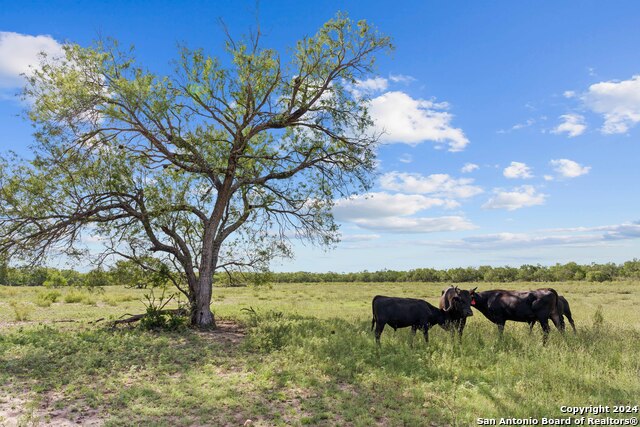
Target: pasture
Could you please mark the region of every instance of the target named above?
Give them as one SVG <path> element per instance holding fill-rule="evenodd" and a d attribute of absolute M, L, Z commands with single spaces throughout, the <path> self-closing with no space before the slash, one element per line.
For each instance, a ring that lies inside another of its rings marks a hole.
<path fill-rule="evenodd" d="M 0 425 L 82 424 L 87 425 L 243 425 L 249 418 L 255 426 L 288 425 L 355 425 L 459 426 L 476 425 L 476 418 L 527 417 L 561 417 L 560 406 L 639 404 L 640 389 L 640 282 L 579 283 L 551 284 L 569 300 L 579 333 L 568 332 L 563 337 L 553 328 L 548 345 L 543 348 L 539 325 L 529 337 L 528 325 L 508 322 L 503 341 L 498 340 L 496 327 L 476 311 L 468 321 L 462 344 L 437 327 L 432 329 L 428 346 L 419 333 L 411 346 L 409 329 L 384 329 L 381 348 L 377 350 L 371 330 L 371 298 L 377 294 L 423 298 L 436 305 L 444 284 L 280 284 L 269 287 L 215 288 L 213 308 L 223 332 L 200 332 L 187 329 L 171 332 L 155 332 L 125 327 L 110 329 L 105 322 L 89 324 L 94 320 L 144 312 L 141 299 L 145 291 L 112 286 L 93 293 L 71 289 L 0 287 Z M 479 289 L 532 289 L 548 285 L 538 283 L 478 284 Z"/>

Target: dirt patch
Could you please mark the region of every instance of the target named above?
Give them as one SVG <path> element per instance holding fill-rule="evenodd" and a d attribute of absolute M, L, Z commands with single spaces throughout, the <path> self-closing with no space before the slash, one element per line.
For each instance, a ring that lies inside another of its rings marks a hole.
<path fill-rule="evenodd" d="M 207 331 L 196 331 L 196 334 L 203 338 L 205 338 L 226 345 L 239 345 L 245 337 L 246 333 L 245 329 L 238 323 L 234 321 L 226 319 L 220 319 L 215 322 L 217 327 L 215 330 Z"/>
<path fill-rule="evenodd" d="M 44 395 L 39 402 L 26 394 L 22 396 L 10 395 L 3 396 L 0 400 L 0 426 L 9 427 L 28 425 L 39 426 L 75 426 L 79 425 L 95 427 L 103 425 L 105 420 L 98 409 L 90 408 L 86 405 L 81 405 L 83 409 L 78 409 L 77 401 L 75 405 L 65 405 L 64 399 L 55 392 L 49 392 Z"/>

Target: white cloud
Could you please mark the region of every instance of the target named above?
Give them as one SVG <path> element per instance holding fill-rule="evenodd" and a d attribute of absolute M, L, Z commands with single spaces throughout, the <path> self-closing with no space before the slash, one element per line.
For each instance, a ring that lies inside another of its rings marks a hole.
<path fill-rule="evenodd" d="M 377 234 L 349 234 L 347 235 L 342 235 L 340 238 L 341 242 L 358 242 L 371 241 L 379 239 L 381 236 Z"/>
<path fill-rule="evenodd" d="M 456 199 L 461 198 L 468 198 L 483 192 L 482 188 L 472 185 L 474 179 L 468 178 L 464 178 L 456 179 L 447 174 L 434 174 L 426 176 L 414 173 L 404 173 L 395 171 L 384 174 L 380 179 L 380 184 L 383 189 L 397 191 L 405 193 L 433 194 L 438 196 Z"/>
<path fill-rule="evenodd" d="M 412 98 L 403 92 L 391 91 L 370 100 L 369 110 L 377 131 L 382 132 L 381 143 L 404 143 L 414 146 L 427 141 L 437 142 L 437 146 L 447 145 L 452 152 L 463 150 L 469 142 L 462 130 L 451 126 L 452 116 L 447 110 L 448 104 Z"/>
<path fill-rule="evenodd" d="M 512 130 L 517 130 L 532 126 L 534 123 L 535 125 L 535 120 L 533 119 L 528 119 L 523 123 L 519 123 L 511 127 Z"/>
<path fill-rule="evenodd" d="M 544 175 L 543 177 L 545 181 L 553 181 L 554 179 L 555 178 L 551 175 Z"/>
<path fill-rule="evenodd" d="M 502 134 L 506 134 L 511 132 L 512 131 L 518 130 L 529 127 L 536 123 L 536 119 L 529 118 L 524 122 L 522 123 L 518 123 L 514 125 L 509 129 L 507 130 L 501 129 L 497 131 L 497 133 Z"/>
<path fill-rule="evenodd" d="M 391 194 L 384 192 L 376 192 L 363 195 L 359 195 L 344 199 L 336 200 L 333 210 L 336 219 L 343 221 L 353 221 L 366 218 L 377 219 L 382 217 L 405 216 L 412 215 L 420 211 L 435 207 L 452 208 L 459 207 L 458 203 L 452 200 L 426 197 L 418 194 Z"/>
<path fill-rule="evenodd" d="M 531 172 L 531 168 L 524 163 L 512 161 L 510 165 L 504 169 L 503 174 L 506 178 L 513 179 L 528 179 L 533 177 L 533 174 Z"/>
<path fill-rule="evenodd" d="M 637 75 L 628 80 L 620 81 L 611 81 L 601 82 L 591 85 L 586 93 L 581 98 L 587 107 L 593 111 L 603 115 L 605 121 L 601 129 L 603 133 L 608 134 L 625 133 L 630 128 L 640 122 L 640 75 Z"/>
<path fill-rule="evenodd" d="M 576 93 L 577 92 L 568 90 L 563 93 L 563 96 L 566 98 L 574 98 L 576 95 Z"/>
<path fill-rule="evenodd" d="M 460 216 L 443 216 L 445 217 L 421 218 L 411 218 L 401 217 L 381 218 L 359 219 L 354 222 L 362 228 L 394 233 L 427 233 L 449 231 L 460 231 L 478 228 L 465 218 Z"/>
<path fill-rule="evenodd" d="M 403 163 L 411 163 L 413 162 L 413 158 L 410 154 L 406 153 L 405 153 L 399 157 L 398 160 Z"/>
<path fill-rule="evenodd" d="M 479 165 L 472 163 L 467 163 L 461 168 L 461 172 L 464 173 L 470 173 L 478 169 L 479 169 Z"/>
<path fill-rule="evenodd" d="M 640 238 L 640 221 L 635 222 L 595 227 L 580 227 L 542 230 L 532 233 L 512 233 L 508 232 L 473 236 L 458 240 L 438 242 L 437 245 L 455 248 L 477 250 L 528 248 L 535 246 L 595 246 L 604 244 L 614 241 Z"/>
<path fill-rule="evenodd" d="M 13 88 L 23 85 L 23 79 L 20 74 L 29 73 L 30 66 L 35 68 L 39 63 L 39 54 L 42 52 L 51 57 L 57 57 L 63 55 L 62 45 L 50 36 L 46 35 L 33 36 L 10 32 L 0 32 L 0 87 L 9 88 Z"/>
<path fill-rule="evenodd" d="M 550 161 L 550 165 L 553 166 L 555 171 L 561 176 L 565 178 L 574 178 L 586 174 L 590 171 L 591 167 L 589 166 L 583 166 L 576 162 L 568 159 L 555 159 Z"/>
<path fill-rule="evenodd" d="M 382 77 L 376 77 L 374 78 L 369 78 L 365 80 L 357 80 L 355 85 L 347 85 L 347 89 L 352 93 L 354 97 L 361 98 L 365 95 L 369 95 L 381 92 L 387 89 L 388 85 L 388 80 Z"/>
<path fill-rule="evenodd" d="M 584 117 L 579 114 L 572 113 L 570 114 L 561 115 L 560 119 L 564 121 L 551 131 L 556 134 L 567 133 L 569 137 L 575 137 L 581 135 L 585 131 L 587 127 L 584 122 Z"/>
<path fill-rule="evenodd" d="M 640 221 L 636 221 L 634 222 L 628 222 L 620 224 L 590 227 L 583 227 L 561 228 L 548 230 L 549 232 L 562 233 L 585 233 L 602 232 L 602 240 L 619 240 L 635 238 L 640 238 Z"/>
<path fill-rule="evenodd" d="M 395 74 L 390 74 L 389 77 L 390 80 L 395 83 L 402 83 L 406 84 L 414 82 L 416 80 L 414 77 L 406 75 L 399 74 L 393 75 Z"/>
<path fill-rule="evenodd" d="M 525 185 L 520 187 L 516 188 L 511 191 L 507 191 L 499 189 L 494 190 L 494 195 L 481 207 L 485 209 L 505 209 L 511 211 L 526 207 L 544 204 L 546 195 L 541 193 L 537 193 L 536 189 L 533 186 Z"/>
<path fill-rule="evenodd" d="M 454 208 L 460 205 L 454 200 L 427 197 L 420 195 L 391 194 L 382 192 L 356 196 L 346 199 L 341 199 L 336 201 L 333 211 L 337 220 L 352 223 L 363 229 L 393 233 L 425 233 L 445 231 L 467 230 L 476 228 L 472 223 L 462 216 L 425 217 L 411 217 L 416 213 L 433 207 Z"/>

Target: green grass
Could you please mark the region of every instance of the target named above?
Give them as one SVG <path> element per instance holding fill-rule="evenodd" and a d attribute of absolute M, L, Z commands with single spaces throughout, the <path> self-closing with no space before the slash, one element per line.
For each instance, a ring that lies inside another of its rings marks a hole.
<path fill-rule="evenodd" d="M 468 322 L 462 344 L 451 340 L 447 332 L 433 328 L 428 346 L 418 334 L 411 346 L 409 330 L 384 330 L 381 349 L 376 348 L 370 328 L 372 296 L 379 294 L 425 298 L 435 304 L 444 284 L 299 284 L 254 288 L 215 288 L 213 308 L 218 318 L 235 319 L 245 324 L 247 335 L 240 345 L 218 339 L 216 333 L 185 332 L 161 333 L 125 329 L 116 331 L 86 324 L 91 320 L 143 312 L 142 291 L 113 287 L 89 296 L 96 305 L 87 304 L 85 295 L 76 302 L 67 302 L 66 296 L 76 291 L 64 288 L 49 306 L 36 304 L 43 289 L 0 287 L 0 395 L 21 398 L 27 410 L 22 422 L 47 416 L 35 409 L 43 405 L 66 413 L 72 421 L 94 414 L 108 425 L 241 425 L 249 418 L 257 425 L 475 425 L 476 417 L 560 417 L 559 406 L 637 404 L 640 393 L 640 282 L 599 284 L 573 283 L 551 285 L 568 298 L 579 333 L 562 336 L 554 329 L 547 346 L 542 346 L 539 326 L 530 337 L 527 324 L 507 323 L 504 340 L 498 341 L 496 327 L 477 312 Z M 526 289 L 546 286 L 541 284 L 479 285 L 479 290 L 494 288 Z M 11 304 L 29 308 L 27 321 L 16 321 Z M 56 323 L 63 320 L 76 320 L 81 323 Z M 241 309 L 252 307 L 256 314 Z"/>

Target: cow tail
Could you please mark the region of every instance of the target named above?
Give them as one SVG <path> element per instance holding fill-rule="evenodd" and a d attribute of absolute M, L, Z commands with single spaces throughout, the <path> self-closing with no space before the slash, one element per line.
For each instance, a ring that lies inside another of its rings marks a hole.
<path fill-rule="evenodd" d="M 565 328 L 565 326 L 563 314 L 563 310 L 559 310 L 560 299 L 558 294 L 555 289 L 551 288 L 548 289 L 554 294 L 555 298 L 555 304 L 553 304 L 551 315 L 556 314 L 559 325 L 556 325 L 562 333 L 563 332 Z"/>
<path fill-rule="evenodd" d="M 555 297 L 555 304 L 553 304 L 552 313 L 555 312 L 556 314 L 563 315 L 558 311 L 559 298 L 558 294 L 556 290 L 552 288 L 549 288 L 549 291 L 551 291 Z"/>
<path fill-rule="evenodd" d="M 375 307 L 375 302 L 377 298 L 377 296 L 373 298 L 372 303 L 372 317 L 371 330 L 373 331 L 374 328 L 377 320 L 377 317 Z"/>

